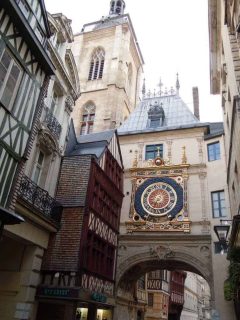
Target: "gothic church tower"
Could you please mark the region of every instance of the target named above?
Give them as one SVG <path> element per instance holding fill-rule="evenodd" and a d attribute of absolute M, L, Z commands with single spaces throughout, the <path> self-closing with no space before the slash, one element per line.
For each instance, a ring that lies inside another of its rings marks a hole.
<path fill-rule="evenodd" d="M 125 4 L 124 0 L 111 0 L 109 15 L 101 18 L 101 20 L 90 23 L 84 25 L 81 32 L 75 36 L 75 40 L 72 48 L 78 65 L 78 69 L 81 85 L 81 96 L 77 102 L 73 113 L 73 117 L 76 133 L 81 135 L 106 130 L 120 126 L 123 121 L 127 118 L 139 101 L 140 83 L 142 71 L 143 60 L 129 14 L 124 14 Z"/>

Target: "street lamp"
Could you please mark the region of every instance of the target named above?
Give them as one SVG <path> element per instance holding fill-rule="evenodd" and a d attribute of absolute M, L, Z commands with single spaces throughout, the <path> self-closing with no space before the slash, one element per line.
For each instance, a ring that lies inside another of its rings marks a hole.
<path fill-rule="evenodd" d="M 219 240 L 219 244 L 221 248 L 221 254 L 224 254 L 224 252 L 227 248 L 228 247 L 228 243 L 227 239 L 230 228 L 229 222 L 233 220 L 227 220 L 221 219 L 220 221 L 220 225 L 218 225 L 214 226 L 214 231 L 217 236 L 218 240 Z"/>
<path fill-rule="evenodd" d="M 227 237 L 229 232 L 230 226 L 231 225 L 216 225 L 215 227 L 214 225 L 214 230 L 219 240 L 219 242 L 224 243 L 228 242 L 227 241 Z"/>

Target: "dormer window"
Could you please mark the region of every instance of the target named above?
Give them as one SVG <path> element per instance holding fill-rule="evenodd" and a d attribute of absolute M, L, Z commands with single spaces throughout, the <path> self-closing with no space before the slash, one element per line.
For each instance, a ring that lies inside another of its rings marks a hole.
<path fill-rule="evenodd" d="M 164 126 L 165 122 L 165 114 L 163 109 L 162 104 L 160 106 L 156 100 L 154 104 L 155 105 L 150 105 L 150 108 L 148 112 L 148 123 L 150 128 L 155 128 Z"/>

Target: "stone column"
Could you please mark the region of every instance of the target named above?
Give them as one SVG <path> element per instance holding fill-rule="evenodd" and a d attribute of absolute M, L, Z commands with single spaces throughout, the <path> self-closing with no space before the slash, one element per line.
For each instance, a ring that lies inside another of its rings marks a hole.
<path fill-rule="evenodd" d="M 41 264 L 42 263 L 43 249 L 36 246 L 27 246 L 25 250 L 20 273 L 21 271 L 20 290 L 16 297 L 17 302 L 14 317 L 14 319 L 32 319 L 32 315 L 34 311 L 35 297 L 36 293 L 36 289 L 39 283 Z"/>

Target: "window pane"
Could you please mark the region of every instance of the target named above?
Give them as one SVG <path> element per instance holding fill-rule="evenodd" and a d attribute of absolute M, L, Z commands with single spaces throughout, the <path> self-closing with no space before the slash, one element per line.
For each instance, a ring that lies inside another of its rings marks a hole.
<path fill-rule="evenodd" d="M 4 89 L 1 100 L 2 100 L 3 104 L 7 107 L 9 107 L 10 102 L 14 92 L 16 82 L 15 81 L 12 77 L 9 77 L 9 78 Z"/>
<path fill-rule="evenodd" d="M 83 115 L 82 121 L 86 122 L 88 119 L 88 115 Z"/>
<path fill-rule="evenodd" d="M 18 66 L 14 64 L 11 70 L 11 74 L 10 72 L 11 76 L 15 79 L 16 82 L 20 74 L 20 70 Z"/>
<path fill-rule="evenodd" d="M 37 185 L 38 182 L 41 170 L 41 168 L 37 166 L 36 166 L 33 178 L 33 180 Z"/>
<path fill-rule="evenodd" d="M 158 152 L 159 150 L 160 156 L 161 158 L 163 155 L 163 145 L 161 144 L 157 144 L 159 145 L 150 145 L 146 146 L 145 160 L 154 159 L 157 157 Z"/>
<path fill-rule="evenodd" d="M 219 201 L 218 200 L 218 194 L 219 193 L 216 192 L 212 193 L 212 196 L 213 200 Z"/>
<path fill-rule="evenodd" d="M 212 195 L 212 203 L 213 217 L 217 218 L 218 217 L 225 217 L 226 215 L 225 199 L 225 195 L 224 191 L 220 191 L 218 192 L 212 192 L 211 197 Z"/>
<path fill-rule="evenodd" d="M 82 135 L 86 134 L 86 125 L 82 125 L 81 128 L 80 135 Z"/>
<path fill-rule="evenodd" d="M 17 89 L 16 85 L 19 84 L 18 79 L 19 81 L 21 71 L 20 67 L 16 64 L 14 59 L 11 56 L 5 48 L 5 50 L 3 54 L 1 59 L 0 57 L 0 90 L 1 88 L 0 97 L 1 101 L 5 106 L 6 107 L 10 109 L 11 107 L 11 103 L 15 97 L 15 96 Z"/>
<path fill-rule="evenodd" d="M 225 200 L 225 196 L 224 192 L 219 192 L 220 198 L 221 200 Z"/>
<path fill-rule="evenodd" d="M 19 5 L 19 6 L 21 10 L 25 16 L 27 19 L 28 17 L 30 12 L 26 3 L 25 4 L 25 0 L 20 0 Z"/>
<path fill-rule="evenodd" d="M 90 114 L 89 119 L 89 120 L 94 121 L 95 115 L 96 114 Z"/>
<path fill-rule="evenodd" d="M 211 161 L 217 160 L 220 159 L 220 144 L 218 141 L 217 143 L 209 144 L 208 147 L 208 160 Z"/>
<path fill-rule="evenodd" d="M 43 164 L 44 156 L 44 154 L 40 151 L 38 159 L 38 164 L 41 165 Z"/>
<path fill-rule="evenodd" d="M 89 124 L 88 131 L 89 134 L 93 132 L 93 124 L 91 124 L 93 123 Z"/>
<path fill-rule="evenodd" d="M 0 63 L 0 90 L 2 86 L 4 82 L 4 80 L 5 78 L 7 73 L 7 69 Z"/>
<path fill-rule="evenodd" d="M 8 69 L 9 66 L 11 61 L 11 58 L 7 51 L 5 51 L 1 59 L 1 62 L 6 69 Z"/>

